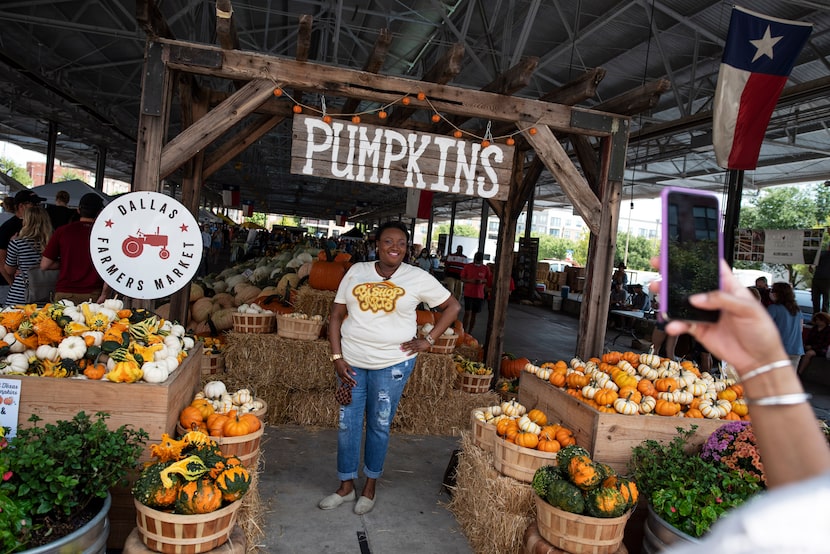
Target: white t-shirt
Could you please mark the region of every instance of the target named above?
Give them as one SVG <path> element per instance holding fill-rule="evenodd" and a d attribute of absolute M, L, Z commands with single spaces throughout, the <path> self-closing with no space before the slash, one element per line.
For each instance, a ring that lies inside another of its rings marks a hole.
<path fill-rule="evenodd" d="M 449 298 L 450 292 L 431 275 L 415 266 L 401 264 L 388 281 L 384 281 L 376 272 L 374 262 L 362 262 L 352 266 L 341 281 L 334 302 L 346 305 L 348 316 L 344 319 L 341 329 L 341 347 L 344 358 L 350 365 L 365 369 L 381 369 L 401 362 L 414 356 L 401 350 L 401 344 L 415 338 L 417 330 L 416 310 L 421 301 L 431 307 L 437 307 Z"/>

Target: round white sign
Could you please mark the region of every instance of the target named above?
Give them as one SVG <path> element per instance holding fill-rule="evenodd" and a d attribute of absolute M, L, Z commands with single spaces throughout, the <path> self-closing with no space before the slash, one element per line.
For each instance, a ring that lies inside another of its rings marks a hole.
<path fill-rule="evenodd" d="M 90 248 L 93 264 L 107 285 L 119 293 L 132 298 L 153 299 L 168 296 L 183 288 L 195 276 L 201 261 L 203 245 L 199 225 L 190 211 L 177 200 L 159 193 L 146 191 L 129 193 L 117 197 L 106 206 L 96 219 L 91 232 Z"/>

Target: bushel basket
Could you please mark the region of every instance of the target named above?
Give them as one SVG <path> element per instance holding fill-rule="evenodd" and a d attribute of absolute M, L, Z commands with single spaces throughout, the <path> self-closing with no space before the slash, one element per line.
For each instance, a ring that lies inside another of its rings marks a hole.
<path fill-rule="evenodd" d="M 302 340 L 315 340 L 319 337 L 324 321 L 320 319 L 316 320 L 299 318 L 286 316 L 278 316 L 277 327 L 277 335 L 281 337 Z"/>
<path fill-rule="evenodd" d="M 216 511 L 204 514 L 190 515 L 173 514 L 152 509 L 134 499 L 136 511 L 136 522 L 142 542 L 150 549 L 159 552 L 173 554 L 198 554 L 211 551 L 227 542 L 235 524 L 237 510 L 242 506 L 242 501 L 238 500 Z"/>
<path fill-rule="evenodd" d="M 614 554 L 619 550 L 622 543 L 626 524 L 631 514 L 632 510 L 619 517 L 613 518 L 599 518 L 586 515 L 570 513 L 553 506 L 534 493 L 537 511 L 537 523 L 540 535 L 552 545 L 557 548 L 573 554 Z"/>
<path fill-rule="evenodd" d="M 247 333 L 256 334 L 269 333 L 273 332 L 276 320 L 274 314 L 251 314 L 235 312 L 232 314 L 233 320 L 233 331 L 239 333 Z"/>
<path fill-rule="evenodd" d="M 492 374 L 482 375 L 473 374 L 464 372 L 465 373 L 458 373 L 456 380 L 456 387 L 464 392 L 475 394 L 485 393 L 489 391 L 493 375 Z"/>

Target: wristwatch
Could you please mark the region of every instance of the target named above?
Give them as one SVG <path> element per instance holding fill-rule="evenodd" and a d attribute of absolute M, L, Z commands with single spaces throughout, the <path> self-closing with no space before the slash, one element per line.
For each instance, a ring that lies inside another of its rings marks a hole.
<path fill-rule="evenodd" d="M 424 337 L 427 342 L 432 346 L 434 346 L 435 342 L 435 340 L 431 335 L 427 334 Z"/>
<path fill-rule="evenodd" d="M 337 360 L 343 359 L 343 356 L 340 354 L 332 354 L 330 357 L 330 362 L 334 362 Z"/>

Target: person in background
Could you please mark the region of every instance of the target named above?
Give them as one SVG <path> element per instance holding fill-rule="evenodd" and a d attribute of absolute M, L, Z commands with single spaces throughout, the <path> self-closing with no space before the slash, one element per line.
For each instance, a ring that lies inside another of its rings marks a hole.
<path fill-rule="evenodd" d="M 797 367 L 801 357 L 804 353 L 802 333 L 803 320 L 791 285 L 786 282 L 775 282 L 770 291 L 771 304 L 766 308 L 779 331 L 780 336 L 785 348 L 793 363 L 793 367 Z"/>
<path fill-rule="evenodd" d="M 650 295 L 644 291 L 642 284 L 638 283 L 632 286 L 633 292 L 628 305 L 628 309 L 633 310 L 640 310 L 644 312 L 650 311 L 651 307 Z"/>
<path fill-rule="evenodd" d="M 770 295 L 770 290 L 768 286 L 767 278 L 762 276 L 757 278 L 755 282 L 755 287 L 760 295 L 760 299 L 764 307 L 768 307 L 772 302 Z"/>
<path fill-rule="evenodd" d="M 6 257 L 9 244 L 12 238 L 15 237 L 22 227 L 23 223 L 23 217 L 26 210 L 33 206 L 39 205 L 46 200 L 28 188 L 16 193 L 14 200 L 14 217 L 11 217 L 0 226 L 0 273 L 2 273 L 2 280 L 0 280 L 0 304 L 5 304 L 6 298 L 11 284 L 14 280 L 14 276 L 6 271 Z"/>
<path fill-rule="evenodd" d="M 10 213 L 14 213 L 15 210 L 14 197 L 10 196 L 5 196 L 2 202 L 2 208 L 4 212 Z"/>
<path fill-rule="evenodd" d="M 483 264 L 484 255 L 483 252 L 477 252 L 474 256 L 473 263 L 465 265 L 461 273 L 460 279 L 464 285 L 464 305 L 463 328 L 465 332 L 471 333 L 476 323 L 477 316 L 481 311 L 485 296 L 485 290 L 487 283 L 492 281 L 492 276 L 488 267 Z"/>
<path fill-rule="evenodd" d="M 10 241 L 5 262 L 5 273 L 14 276 L 5 303 L 11 305 L 25 304 L 27 300 L 28 282 L 28 270 L 33 267 L 39 267 L 43 251 L 53 231 L 50 219 L 46 209 L 39 206 L 32 206 L 25 211 L 23 218 L 22 227 L 16 237 Z"/>
<path fill-rule="evenodd" d="M 814 357 L 826 358 L 828 349 L 830 346 L 830 314 L 823 312 L 813 313 L 811 321 L 812 325 L 804 337 L 804 353 L 797 367 L 797 374 L 802 375 Z"/>
<path fill-rule="evenodd" d="M 450 254 L 446 257 L 444 275 L 444 281 L 446 286 L 456 300 L 460 300 L 463 295 L 463 283 L 461 280 L 461 273 L 465 265 L 469 263 L 469 259 L 463 254 L 463 245 L 458 245 L 454 254 Z"/>
<path fill-rule="evenodd" d="M 813 308 L 813 313 L 826 312 L 830 312 L 830 243 L 827 247 L 820 255 L 818 263 L 814 266 L 809 266 L 813 274 L 811 288 L 811 293 Z"/>
<path fill-rule="evenodd" d="M 55 205 L 47 205 L 46 209 L 50 218 L 53 230 L 74 220 L 77 215 L 77 211 L 67 207 L 70 200 L 70 196 L 68 192 L 64 190 L 60 190 L 55 194 Z"/>
<path fill-rule="evenodd" d="M 366 478 L 360 497 L 353 510 L 358 516 L 367 513 L 374 508 L 377 479 L 381 477 L 388 448 L 390 429 L 401 395 L 415 364 L 417 353 L 429 351 L 437 338 L 456 321 L 461 306 L 432 275 L 404 262 L 409 240 L 408 228 L 400 221 L 389 221 L 380 226 L 377 233 L 378 261 L 353 264 L 341 281 L 332 306 L 329 325 L 329 339 L 338 385 L 344 383 L 351 388 L 351 402 L 340 407 L 338 431 L 337 471 L 340 484 L 337 490 L 320 501 L 317 506 L 325 511 L 355 500 L 355 480 L 358 476 L 361 445 L 365 429 L 363 472 Z M 441 311 L 432 330 L 422 338 L 417 337 L 416 310 L 421 303 Z"/>
<path fill-rule="evenodd" d="M 203 251 L 201 262 L 198 271 L 201 276 L 207 275 L 208 271 L 210 252 L 212 241 L 212 237 L 207 224 L 202 224 L 201 235 Z"/>
<path fill-rule="evenodd" d="M 97 193 L 87 193 L 80 198 L 78 209 L 79 219 L 56 229 L 43 251 L 40 266 L 43 270 L 56 269 L 60 270 L 56 286 L 55 301 L 67 299 L 77 304 L 87 301 L 102 302 L 107 296 L 109 290 L 94 267 L 90 251 L 90 238 L 92 227 L 97 216 L 103 209 L 103 200 Z"/>
<path fill-rule="evenodd" d="M 432 275 L 432 261 L 430 258 L 430 254 L 428 248 L 422 248 L 418 256 L 415 260 L 414 264 L 423 270 L 428 272 Z"/>
<path fill-rule="evenodd" d="M 674 360 L 676 356 L 676 348 L 679 336 L 673 335 L 668 335 L 665 331 L 666 324 L 660 321 L 656 321 L 651 340 L 652 342 L 651 350 L 653 354 L 660 355 L 661 348 L 665 345 L 665 357 Z"/>
<path fill-rule="evenodd" d="M 663 554 L 696 554 L 702 552 L 728 552 L 732 554 L 749 554 L 790 552 L 824 553 L 830 543 L 830 480 L 830 448 L 817 422 L 816 417 L 771 317 L 733 275 L 725 262 L 721 262 L 723 281 L 722 290 L 690 296 L 692 306 L 710 310 L 720 310 L 721 315 L 717 323 L 673 321 L 667 324 L 666 331 L 673 335 L 689 333 L 717 357 L 729 363 L 738 375 L 746 398 L 768 485 L 767 490 L 718 521 L 699 543 L 668 547 Z M 660 287 L 656 281 L 649 286 L 655 291 Z"/>
<path fill-rule="evenodd" d="M 747 287 L 750 293 L 760 302 L 763 302 L 762 297 L 760 291 L 757 286 L 751 286 Z"/>
<path fill-rule="evenodd" d="M 622 262 L 620 262 L 617 267 L 616 271 L 612 276 L 612 289 L 614 283 L 617 283 L 624 291 L 628 292 L 626 289 L 628 282 L 628 278 L 626 272 L 626 265 Z"/>
<path fill-rule="evenodd" d="M 224 235 L 221 228 L 217 227 L 211 235 L 210 257 L 210 261 L 213 267 L 217 268 L 219 263 L 220 257 L 224 244 Z"/>
<path fill-rule="evenodd" d="M 492 298 L 492 293 L 494 288 L 496 267 L 497 266 L 493 263 L 488 264 L 488 268 L 490 271 L 490 277 L 486 286 L 486 298 L 489 303 Z M 511 274 L 509 285 L 509 293 L 512 293 L 515 289 L 515 282 Z"/>

